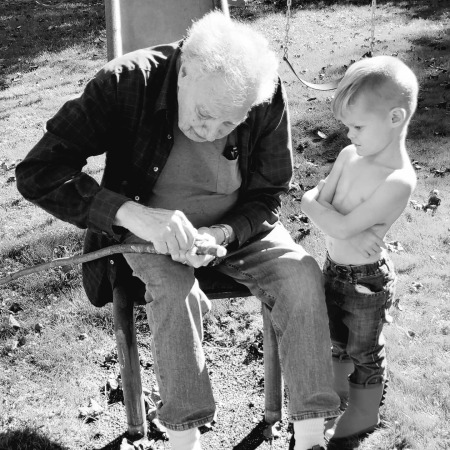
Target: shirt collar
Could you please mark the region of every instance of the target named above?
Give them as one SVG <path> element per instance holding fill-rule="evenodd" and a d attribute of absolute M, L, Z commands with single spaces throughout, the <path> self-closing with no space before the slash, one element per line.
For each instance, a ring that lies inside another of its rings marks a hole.
<path fill-rule="evenodd" d="M 180 40 L 174 52 L 167 60 L 168 67 L 165 73 L 165 77 L 158 97 L 155 104 L 155 113 L 164 110 L 168 111 L 172 117 L 177 109 L 178 71 L 177 62 L 181 56 L 181 48 L 184 41 Z"/>

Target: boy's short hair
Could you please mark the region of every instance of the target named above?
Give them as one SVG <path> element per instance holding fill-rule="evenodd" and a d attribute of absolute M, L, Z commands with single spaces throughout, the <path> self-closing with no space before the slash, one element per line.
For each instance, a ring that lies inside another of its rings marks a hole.
<path fill-rule="evenodd" d="M 249 100 L 253 106 L 270 100 L 276 88 L 278 80 L 278 60 L 267 39 L 260 33 L 252 29 L 249 25 L 230 18 L 221 12 L 216 10 L 207 14 L 193 24 L 188 31 L 187 36 L 183 45 L 181 58 L 183 63 L 194 63 L 203 74 L 219 74 L 224 77 L 229 90 L 226 103 L 240 104 Z"/>
<path fill-rule="evenodd" d="M 358 97 L 362 94 L 370 93 L 374 98 L 390 107 L 401 107 L 405 109 L 407 113 L 407 124 L 415 111 L 417 105 L 418 87 L 418 82 L 416 77 L 412 70 L 404 63 L 396 57 L 388 56 L 377 56 L 372 58 L 366 58 L 351 65 L 340 82 L 336 91 L 332 104 L 332 110 L 336 117 L 341 117 L 347 108 L 355 103 Z"/>

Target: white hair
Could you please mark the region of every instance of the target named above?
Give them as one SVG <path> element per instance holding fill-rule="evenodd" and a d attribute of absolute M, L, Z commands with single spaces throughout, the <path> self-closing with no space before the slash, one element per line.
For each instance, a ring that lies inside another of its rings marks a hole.
<path fill-rule="evenodd" d="M 188 65 L 193 62 L 202 74 L 214 74 L 221 75 L 227 86 L 227 97 L 226 102 L 240 105 L 250 103 L 251 107 L 270 100 L 276 88 L 278 77 L 278 61 L 266 38 L 254 30 L 250 26 L 231 19 L 217 10 L 207 14 L 193 24 L 189 30 L 182 48 L 182 62 Z"/>

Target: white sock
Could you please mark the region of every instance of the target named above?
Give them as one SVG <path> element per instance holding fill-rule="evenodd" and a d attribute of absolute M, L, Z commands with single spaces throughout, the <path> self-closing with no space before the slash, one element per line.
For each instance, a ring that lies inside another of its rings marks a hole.
<path fill-rule="evenodd" d="M 177 431 L 166 429 L 169 437 L 169 442 L 171 446 L 172 450 L 201 450 L 200 441 L 200 432 L 198 428 L 194 428 L 186 430 L 181 431 Z"/>
<path fill-rule="evenodd" d="M 309 419 L 298 421 L 293 422 L 294 430 L 294 435 L 295 443 L 294 450 L 307 450 L 311 449 L 315 445 L 320 445 L 325 447 L 324 432 L 324 418 L 312 418 L 314 419 Z"/>

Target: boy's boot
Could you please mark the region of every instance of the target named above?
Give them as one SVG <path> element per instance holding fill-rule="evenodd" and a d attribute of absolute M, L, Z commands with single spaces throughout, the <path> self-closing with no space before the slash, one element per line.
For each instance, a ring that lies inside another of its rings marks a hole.
<path fill-rule="evenodd" d="M 332 363 L 334 376 L 333 383 L 333 388 L 335 392 L 339 395 L 341 403 L 340 406 L 341 411 L 345 411 L 348 405 L 349 391 L 349 376 L 353 373 L 354 369 L 354 365 L 352 361 L 348 359 L 342 360 L 332 357 Z"/>
<path fill-rule="evenodd" d="M 379 415 L 379 408 L 382 402 L 384 391 L 384 383 L 370 384 L 360 385 L 349 382 L 349 404 L 346 410 L 340 417 L 336 419 L 334 427 L 329 429 L 325 432 L 325 437 L 329 440 L 330 444 L 335 444 L 342 440 L 351 439 L 364 436 L 374 431 L 379 424 L 380 420 Z"/>
<path fill-rule="evenodd" d="M 343 413 L 348 406 L 349 388 L 349 376 L 353 373 L 354 369 L 354 365 L 352 361 L 348 359 L 342 360 L 332 357 L 332 363 L 334 376 L 333 383 L 333 388 L 335 392 L 339 395 L 341 403 L 340 404 L 340 409 Z M 330 429 L 335 426 L 335 422 L 338 418 L 333 418 L 335 419 L 328 420 L 325 425 L 325 433 Z"/>

